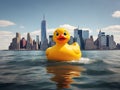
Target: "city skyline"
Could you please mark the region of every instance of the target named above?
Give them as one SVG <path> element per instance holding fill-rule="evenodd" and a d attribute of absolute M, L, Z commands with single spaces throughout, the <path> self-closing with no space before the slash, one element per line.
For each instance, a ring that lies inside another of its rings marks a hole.
<path fill-rule="evenodd" d="M 1 0 L 0 7 L 1 14 L 0 17 L 0 41 L 1 45 L 0 50 L 4 49 L 8 49 L 8 46 L 10 42 L 15 35 L 16 32 L 20 32 L 22 34 L 21 36 L 26 38 L 27 33 L 30 32 L 32 38 L 36 39 L 35 38 L 36 35 L 40 35 L 41 38 L 40 32 L 41 30 L 40 28 L 42 19 L 44 14 L 46 16 L 47 26 L 47 36 L 53 33 L 53 30 L 58 27 L 64 27 L 68 29 L 73 36 L 73 30 L 79 26 L 79 28 L 85 29 L 89 30 L 91 36 L 92 34 L 95 40 L 98 35 L 99 29 L 109 35 L 114 35 L 115 41 L 118 43 L 120 43 L 120 9 L 120 0 L 94 0 L 51 0 L 51 2 L 50 2 L 47 0 L 22 0 L 18 1 L 14 0 L 8 1 L 10 0 Z"/>
<path fill-rule="evenodd" d="M 116 42 L 114 40 L 114 36 L 112 35 L 106 35 L 105 32 L 101 32 L 101 30 L 100 30 L 97 38 L 94 42 L 94 40 L 93 36 L 90 36 L 89 38 L 89 31 L 87 30 L 82 30 L 78 28 L 77 27 L 74 31 L 74 36 L 70 36 L 70 41 L 69 39 L 68 44 L 74 44 L 72 43 L 77 42 L 80 46 L 81 50 L 119 50 L 120 48 L 120 44 L 116 44 Z M 49 35 L 49 36 L 48 40 L 45 36 L 46 34 L 44 31 L 45 28 L 44 28 L 41 33 L 45 34 L 40 38 L 42 38 L 40 42 L 39 40 L 39 36 L 37 34 L 36 39 L 36 41 L 31 38 L 30 33 L 27 34 L 27 41 L 23 36 L 22 39 L 20 33 L 16 32 L 16 37 L 13 38 L 11 43 L 10 44 L 8 48 L 10 49 L 8 50 L 40 50 L 45 51 L 47 48 L 52 46 L 56 44 L 55 43 L 52 38 L 53 36 L 54 35 Z M 45 24 L 46 20 L 43 25 L 43 23 L 44 19 L 43 21 L 42 19 L 41 28 L 43 27 L 47 27 L 46 26 Z M 49 43 L 48 41 L 49 39 Z M 45 38 L 47 39 L 44 39 Z"/>

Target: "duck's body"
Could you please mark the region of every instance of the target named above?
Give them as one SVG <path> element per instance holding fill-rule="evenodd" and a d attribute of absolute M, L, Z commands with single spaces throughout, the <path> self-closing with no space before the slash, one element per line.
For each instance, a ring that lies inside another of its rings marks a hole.
<path fill-rule="evenodd" d="M 79 60 L 81 56 L 81 53 L 80 48 L 78 44 L 76 42 L 71 45 L 68 45 L 67 41 L 68 42 L 70 37 L 69 38 L 69 33 L 66 33 L 68 34 L 68 38 L 66 34 L 65 35 L 67 37 L 57 35 L 59 36 L 57 37 L 53 36 L 53 39 L 56 43 L 57 44 L 51 47 L 46 50 L 46 55 L 48 60 L 63 61 L 64 61 Z M 62 28 L 56 30 L 58 34 L 64 33 L 64 29 L 63 28 L 61 29 Z"/>

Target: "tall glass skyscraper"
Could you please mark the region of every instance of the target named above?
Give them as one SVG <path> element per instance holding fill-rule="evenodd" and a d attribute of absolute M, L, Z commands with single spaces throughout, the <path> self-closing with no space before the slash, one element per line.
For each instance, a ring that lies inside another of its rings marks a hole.
<path fill-rule="evenodd" d="M 47 39 L 46 34 L 46 21 L 44 16 L 43 19 L 41 23 L 41 44 L 43 44 L 43 42 Z"/>
<path fill-rule="evenodd" d="M 89 38 L 89 31 L 87 30 L 82 30 L 82 37 L 84 41 Z"/>
<path fill-rule="evenodd" d="M 41 23 L 41 42 L 40 49 L 42 50 L 46 50 L 48 47 L 48 41 L 46 35 L 46 21 L 44 16 L 43 15 L 43 19 Z"/>
<path fill-rule="evenodd" d="M 79 46 L 80 44 L 81 49 L 84 49 L 84 43 L 82 35 L 82 30 L 81 30 L 78 28 L 77 27 L 74 31 L 74 38 L 77 43 L 78 41 Z"/>

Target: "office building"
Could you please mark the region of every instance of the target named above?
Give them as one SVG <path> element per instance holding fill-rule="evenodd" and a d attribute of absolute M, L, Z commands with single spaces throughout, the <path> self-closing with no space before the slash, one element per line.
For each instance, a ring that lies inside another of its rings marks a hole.
<path fill-rule="evenodd" d="M 39 35 L 36 35 L 36 43 L 38 43 L 38 49 L 40 49 L 40 44 Z"/>
<path fill-rule="evenodd" d="M 9 47 L 9 50 L 20 50 L 20 41 L 21 37 L 20 33 L 17 32 L 16 35 L 16 37 L 12 39 L 12 41 Z"/>
<path fill-rule="evenodd" d="M 32 50 L 38 50 L 38 44 L 34 39 L 33 42 Z"/>
<path fill-rule="evenodd" d="M 55 46 L 55 42 L 53 40 L 53 35 L 49 35 L 49 47 L 53 46 L 54 44 Z"/>
<path fill-rule="evenodd" d="M 95 44 L 94 46 L 93 36 L 89 36 L 91 37 L 85 40 L 85 50 L 95 50 L 96 48 Z"/>
<path fill-rule="evenodd" d="M 46 35 L 46 21 L 44 16 L 43 19 L 41 23 L 41 44 L 40 49 L 42 50 L 46 50 L 48 47 L 48 41 Z"/>
<path fill-rule="evenodd" d="M 74 40 L 73 36 L 70 36 L 70 40 L 69 40 L 68 44 L 73 44 Z"/>
<path fill-rule="evenodd" d="M 106 49 L 106 43 L 107 45 L 106 40 L 105 32 L 101 32 L 101 31 L 100 29 L 98 36 L 99 48 L 100 49 Z"/>
<path fill-rule="evenodd" d="M 24 37 L 20 40 L 20 49 L 26 49 L 26 46 L 27 42 Z"/>
<path fill-rule="evenodd" d="M 81 30 L 77 28 L 75 29 L 74 30 L 74 39 L 77 43 L 78 41 L 79 46 L 80 44 L 81 49 L 84 49 L 84 45 L 85 47 L 84 42 L 82 35 L 82 30 Z"/>
<path fill-rule="evenodd" d="M 87 30 L 82 30 L 82 37 L 84 41 L 87 39 L 89 39 L 89 31 Z"/>
<path fill-rule="evenodd" d="M 27 40 L 26 49 L 28 50 L 32 50 L 32 48 L 33 42 L 31 37 L 29 32 L 27 35 Z"/>
<path fill-rule="evenodd" d="M 116 43 L 115 43 L 113 35 L 109 36 L 111 35 L 106 35 L 106 45 L 108 49 L 115 49 L 116 47 Z"/>

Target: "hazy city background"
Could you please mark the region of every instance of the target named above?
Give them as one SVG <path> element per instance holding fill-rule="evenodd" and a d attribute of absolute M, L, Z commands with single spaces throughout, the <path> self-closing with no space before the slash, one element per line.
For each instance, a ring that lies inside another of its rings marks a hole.
<path fill-rule="evenodd" d="M 71 34 L 72 38 L 73 36 L 73 41 L 77 41 L 81 46 L 82 49 L 91 49 L 89 48 L 95 49 L 93 48 L 102 49 L 116 49 L 115 45 L 116 46 L 118 47 L 120 46 L 116 43 L 120 43 L 120 0 L 50 0 L 52 1 L 46 0 L 22 0 L 18 1 L 14 0 L 8 1 L 10 0 L 0 0 L 0 13 L 1 11 L 0 18 L 0 50 L 7 50 L 9 47 L 10 43 L 12 43 L 12 39 L 14 38 L 13 42 L 18 35 L 18 38 L 20 33 L 20 37 L 19 39 L 24 41 L 25 38 L 25 40 L 29 39 L 26 37 L 30 37 L 32 40 L 32 49 L 35 49 L 35 46 L 33 46 L 37 41 L 36 37 L 38 38 L 39 36 L 39 43 L 41 40 L 41 23 L 43 19 L 44 14 L 45 15 L 46 25 L 46 37 L 48 41 L 48 46 L 50 45 L 49 40 L 53 36 L 50 36 L 57 27 L 63 27 L 68 29 Z M 75 32 L 76 33 L 76 37 L 74 37 Z M 29 45 L 29 43 L 27 47 L 31 47 Z M 89 44 L 89 47 L 85 46 Z M 40 45 L 38 45 L 38 48 L 40 48 Z M 82 33 L 82 37 L 80 33 Z M 85 35 L 84 37 L 84 33 L 86 33 Z M 96 38 L 100 37 L 99 38 L 99 39 Z M 87 39 L 87 40 L 84 39 L 88 38 Z M 79 30 L 74 30 L 77 29 Z M 15 33 L 18 32 L 17 34 Z M 47 47 L 42 47 L 45 48 Z"/>
<path fill-rule="evenodd" d="M 105 35 L 105 32 L 99 31 L 97 39 L 95 41 L 92 35 L 89 38 L 89 30 L 85 30 L 79 29 L 79 27 L 72 30 L 74 31 L 74 35 L 70 37 L 70 39 L 68 43 L 71 44 L 75 42 L 79 42 L 78 43 L 82 50 L 115 50 L 120 49 L 120 44 L 115 42 L 114 40 L 114 36 L 112 35 Z M 16 37 L 12 39 L 12 41 L 9 46 L 9 50 L 46 50 L 47 48 L 52 46 L 56 44 L 55 43 L 53 40 L 53 34 L 52 34 L 47 37 L 49 37 L 47 40 L 46 29 L 46 23 L 45 16 L 43 16 L 43 19 L 41 23 L 41 36 L 39 39 L 39 37 L 40 35 L 36 35 L 36 41 L 31 39 L 30 33 L 27 34 L 27 41 L 23 36 L 21 40 L 21 37 L 20 33 L 17 32 L 16 35 Z M 41 41 L 40 40 L 41 37 Z"/>

